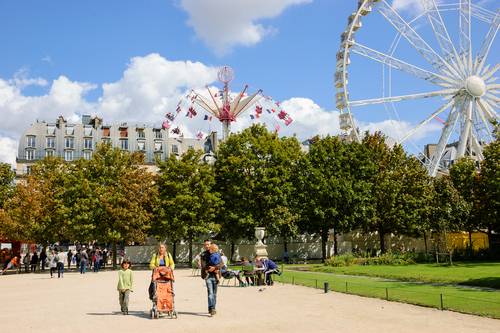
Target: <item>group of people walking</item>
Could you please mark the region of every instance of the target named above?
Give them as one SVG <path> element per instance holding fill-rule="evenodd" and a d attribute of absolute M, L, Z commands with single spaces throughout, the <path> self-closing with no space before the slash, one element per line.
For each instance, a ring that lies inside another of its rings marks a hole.
<path fill-rule="evenodd" d="M 276 263 L 269 259 L 256 256 L 253 265 L 245 258 L 242 259 L 242 266 L 252 266 L 252 275 L 243 274 L 249 270 L 238 271 L 228 269 L 228 259 L 219 248 L 217 245 L 209 240 L 205 240 L 203 244 L 204 251 L 198 255 L 199 265 L 202 279 L 204 279 L 207 291 L 208 311 L 209 316 L 214 316 L 217 312 L 216 308 L 217 304 L 217 292 L 219 283 L 222 277 L 228 277 L 229 274 L 240 282 L 240 286 L 251 285 L 258 283 L 253 277 L 257 275 L 262 275 L 266 285 L 273 285 L 271 274 L 281 274 Z M 133 280 L 130 261 L 124 259 L 121 269 L 118 274 L 118 282 L 117 287 L 121 312 L 126 315 L 128 314 L 128 302 L 130 293 L 133 288 Z M 172 281 L 175 267 L 175 263 L 165 244 L 160 244 L 157 252 L 153 254 L 148 267 L 153 271 L 149 290 L 150 298 L 154 303 L 157 299 L 153 297 L 155 285 L 155 270 L 162 268 L 169 269 L 172 273 Z M 246 278 L 246 284 L 242 279 L 242 277 Z"/>

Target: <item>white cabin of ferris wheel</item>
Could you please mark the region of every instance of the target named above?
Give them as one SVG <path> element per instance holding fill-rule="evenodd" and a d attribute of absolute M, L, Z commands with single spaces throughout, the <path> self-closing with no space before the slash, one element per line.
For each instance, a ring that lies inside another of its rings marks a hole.
<path fill-rule="evenodd" d="M 465 82 L 465 88 L 468 93 L 473 97 L 480 97 L 486 94 L 487 89 L 486 85 L 484 81 L 481 77 L 474 75 L 469 77 L 468 77 Z"/>

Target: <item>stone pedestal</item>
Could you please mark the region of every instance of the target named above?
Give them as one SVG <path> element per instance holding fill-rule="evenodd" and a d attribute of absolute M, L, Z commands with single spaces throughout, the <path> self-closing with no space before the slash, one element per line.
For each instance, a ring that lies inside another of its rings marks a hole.
<path fill-rule="evenodd" d="M 262 241 L 265 235 L 265 228 L 261 227 L 256 227 L 255 230 L 255 235 L 257 239 L 257 241 L 254 247 L 255 251 L 255 255 L 267 258 L 268 256 L 267 249 L 267 245 L 265 245 Z"/>

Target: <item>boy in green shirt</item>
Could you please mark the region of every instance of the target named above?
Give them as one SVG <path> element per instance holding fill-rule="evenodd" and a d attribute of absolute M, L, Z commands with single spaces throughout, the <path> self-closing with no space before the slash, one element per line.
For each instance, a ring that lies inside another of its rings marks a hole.
<path fill-rule="evenodd" d="M 121 265 L 122 269 L 118 273 L 118 283 L 117 288 L 119 292 L 119 300 L 122 314 L 128 315 L 128 307 L 129 295 L 132 290 L 133 282 L 133 277 L 132 272 L 130 268 L 131 264 L 129 260 L 124 260 Z"/>

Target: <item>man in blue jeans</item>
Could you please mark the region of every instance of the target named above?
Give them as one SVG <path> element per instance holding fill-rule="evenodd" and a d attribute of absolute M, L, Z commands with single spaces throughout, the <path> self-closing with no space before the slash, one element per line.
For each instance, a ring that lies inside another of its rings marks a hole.
<path fill-rule="evenodd" d="M 206 250 L 202 255 L 203 268 L 205 272 L 205 279 L 207 288 L 208 300 L 208 311 L 210 316 L 216 315 L 217 284 L 218 286 L 220 271 L 220 267 L 222 263 L 221 257 L 216 244 L 213 244 L 209 241 L 205 241 L 204 246 Z"/>

